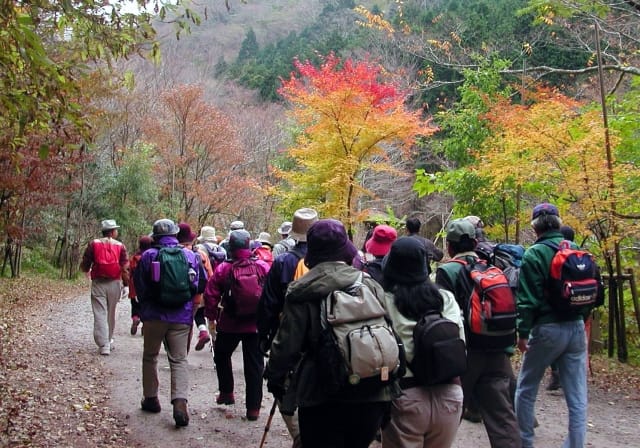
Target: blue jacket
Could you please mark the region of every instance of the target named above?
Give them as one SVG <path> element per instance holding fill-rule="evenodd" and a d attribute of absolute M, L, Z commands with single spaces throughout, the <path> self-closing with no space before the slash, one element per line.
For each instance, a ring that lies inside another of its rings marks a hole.
<path fill-rule="evenodd" d="M 158 320 L 170 323 L 186 324 L 191 325 L 193 320 L 194 310 L 193 301 L 189 301 L 179 308 L 168 308 L 160 306 L 150 295 L 152 290 L 151 287 L 151 262 L 157 259 L 158 249 L 154 247 L 144 252 L 134 273 L 134 282 L 140 305 L 140 317 L 143 322 L 146 321 Z M 200 276 L 207 276 L 201 262 L 193 251 L 185 248 L 182 249 L 190 265 L 196 273 L 192 289 L 197 292 Z M 174 236 L 163 236 L 156 243 L 163 247 L 171 247 L 178 246 L 178 239 Z"/>

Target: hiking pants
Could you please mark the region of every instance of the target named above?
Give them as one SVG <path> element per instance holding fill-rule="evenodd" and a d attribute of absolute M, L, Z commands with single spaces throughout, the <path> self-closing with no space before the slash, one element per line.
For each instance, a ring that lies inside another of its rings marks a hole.
<path fill-rule="evenodd" d="M 216 339 L 214 350 L 214 359 L 219 386 L 219 391 L 226 394 L 234 392 L 234 382 L 232 364 L 232 355 L 240 342 L 242 342 L 242 352 L 243 358 L 244 376 L 246 387 L 246 407 L 248 410 L 253 409 L 260 409 L 262 401 L 262 378 L 264 370 L 264 359 L 258 345 L 258 333 L 240 333 L 218 332 Z"/>
<path fill-rule="evenodd" d="M 96 278 L 92 280 L 91 289 L 91 303 L 94 320 L 93 335 L 95 343 L 100 347 L 109 346 L 114 333 L 115 323 L 116 307 L 121 295 L 121 288 L 122 284 L 120 280 L 100 278 Z"/>
<path fill-rule="evenodd" d="M 158 320 L 144 321 L 144 341 L 142 367 L 143 397 L 148 398 L 157 397 L 159 386 L 157 366 L 159 352 L 163 342 L 169 363 L 171 378 L 171 402 L 178 398 L 187 399 L 189 386 L 187 352 L 191 325 L 170 323 Z"/>

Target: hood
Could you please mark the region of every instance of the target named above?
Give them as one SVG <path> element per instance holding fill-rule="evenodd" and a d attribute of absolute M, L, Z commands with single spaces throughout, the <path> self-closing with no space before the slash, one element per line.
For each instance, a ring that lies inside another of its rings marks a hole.
<path fill-rule="evenodd" d="M 337 290 L 344 289 L 357 281 L 362 272 L 342 262 L 324 262 L 315 266 L 307 272 L 304 276 L 290 284 L 287 293 L 287 300 L 294 302 L 298 302 L 315 301 L 325 297 L 331 292 Z"/>

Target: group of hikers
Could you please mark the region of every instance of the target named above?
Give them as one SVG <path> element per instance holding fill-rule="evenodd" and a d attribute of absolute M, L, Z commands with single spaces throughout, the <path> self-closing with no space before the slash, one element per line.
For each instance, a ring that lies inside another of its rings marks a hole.
<path fill-rule="evenodd" d="M 259 419 L 265 379 L 291 435 L 293 447 L 368 447 L 376 437 L 384 447 L 452 447 L 464 412 L 473 413 L 484 423 L 491 447 L 534 447 L 534 407 L 540 383 L 552 363 L 567 404 L 569 419 L 565 448 L 585 446 L 587 403 L 587 343 L 584 324 L 604 293 L 591 255 L 566 238 L 557 206 L 545 202 L 532 208 L 531 225 L 537 239 L 510 267 L 498 262 L 498 246 L 485 240 L 482 220 L 474 215 L 450 221 L 446 228 L 446 255 L 430 240 L 419 235 L 421 222 L 415 217 L 405 220 L 406 236 L 385 223 L 371 227 L 360 250 L 351 242 L 341 221 L 320 218 L 313 208 L 301 208 L 277 230 L 282 239 L 275 243 L 265 231 L 254 240 L 241 221 L 232 221 L 225 239 L 205 225 L 197 236 L 188 224 L 161 218 L 153 224 L 151 236 L 141 236 L 136 253 L 130 259 L 123 244 L 117 240 L 119 227 L 114 220 L 102 220 L 102 237 L 89 242 L 80 267 L 90 274 L 95 341 L 102 356 L 112 351 L 116 304 L 125 295 L 131 299 L 131 334 L 143 333 L 141 410 L 153 413 L 161 412 L 157 363 L 163 343 L 171 371 L 171 402 L 176 426 L 188 426 L 188 353 L 196 326 L 196 351 L 211 343 L 218 382 L 217 405 L 235 404 L 232 355 L 241 341 L 247 420 Z M 523 355 L 521 368 L 516 378 L 510 359 L 517 347 Z M 571 264 L 581 266 L 580 279 L 556 272 Z M 510 268 L 518 269 L 515 277 L 504 274 Z"/>

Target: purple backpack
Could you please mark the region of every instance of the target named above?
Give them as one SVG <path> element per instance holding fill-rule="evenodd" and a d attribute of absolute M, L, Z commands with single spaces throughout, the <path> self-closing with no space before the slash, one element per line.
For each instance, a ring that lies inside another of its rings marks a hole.
<path fill-rule="evenodd" d="M 255 260 L 249 258 L 237 260 L 232 262 L 228 287 L 223 297 L 223 301 L 224 311 L 234 318 L 255 318 L 265 279 L 265 274 Z"/>

